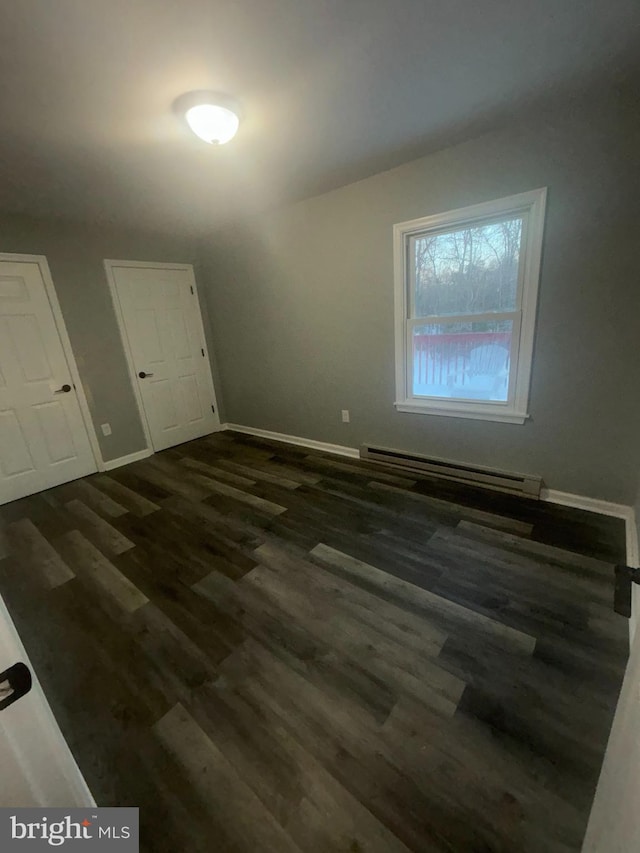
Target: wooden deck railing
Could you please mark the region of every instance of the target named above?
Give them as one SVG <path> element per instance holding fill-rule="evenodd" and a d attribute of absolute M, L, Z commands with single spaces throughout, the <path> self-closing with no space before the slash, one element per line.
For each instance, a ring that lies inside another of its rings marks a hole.
<path fill-rule="evenodd" d="M 504 347 L 508 352 L 511 345 L 511 332 L 472 332 L 456 334 L 414 335 L 414 377 L 419 384 L 431 384 L 446 385 L 449 377 L 456 376 L 456 384 L 463 384 L 470 365 L 470 353 L 476 348 L 492 344 Z"/>

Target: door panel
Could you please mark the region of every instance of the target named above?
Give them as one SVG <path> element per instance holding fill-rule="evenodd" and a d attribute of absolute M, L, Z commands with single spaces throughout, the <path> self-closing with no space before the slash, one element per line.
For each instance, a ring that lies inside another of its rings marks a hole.
<path fill-rule="evenodd" d="M 153 446 L 156 451 L 208 434 L 219 427 L 219 417 L 211 411 L 214 395 L 209 364 L 205 354 L 198 300 L 192 288 L 192 275 L 189 269 L 128 266 L 123 262 L 112 266 L 113 277 L 128 346 Z"/>
<path fill-rule="evenodd" d="M 28 447 L 26 439 L 15 410 L 0 411 L 0 434 L 5 438 L 0 445 L 0 468 L 6 477 L 26 473 L 36 469 Z"/>
<path fill-rule="evenodd" d="M 163 362 L 164 358 L 155 311 L 148 309 L 136 309 L 135 314 L 131 321 L 131 327 L 138 339 L 137 347 L 140 357 L 145 364 L 156 366 Z"/>
<path fill-rule="evenodd" d="M 46 447 L 50 464 L 53 465 L 74 459 L 75 454 L 75 447 L 70 426 L 68 422 L 64 404 L 60 401 L 52 401 L 34 406 L 40 428 L 41 435 Z"/>
<path fill-rule="evenodd" d="M 52 378 L 52 370 L 47 355 L 38 318 L 32 314 L 28 315 L 4 315 L 5 327 L 17 356 L 17 365 L 20 370 L 23 383 L 32 383 Z"/>
<path fill-rule="evenodd" d="M 88 474 L 97 470 L 95 461 L 39 264 L 35 262 L 0 260 L 0 503 L 4 503 Z M 64 384 L 70 388 L 69 393 L 59 392 Z"/>
<path fill-rule="evenodd" d="M 156 422 L 156 429 L 165 433 L 171 430 L 180 428 L 176 403 L 174 397 L 174 391 L 168 378 L 162 379 L 153 379 L 149 382 L 146 395 L 146 399 L 151 401 L 155 416 Z"/>
<path fill-rule="evenodd" d="M 184 313 L 181 311 L 172 310 L 170 313 L 170 323 L 173 335 L 175 357 L 181 361 L 189 361 L 191 358 L 191 352 L 192 348 L 187 329 Z"/>

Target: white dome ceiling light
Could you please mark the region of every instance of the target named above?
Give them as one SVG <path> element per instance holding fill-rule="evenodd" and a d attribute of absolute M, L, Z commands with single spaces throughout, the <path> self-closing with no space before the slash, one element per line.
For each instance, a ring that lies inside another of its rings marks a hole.
<path fill-rule="evenodd" d="M 191 130 L 201 139 L 210 144 L 224 144 L 230 141 L 235 135 L 240 124 L 239 109 L 237 104 L 232 98 L 218 93 L 206 91 L 194 91 L 186 94 L 177 99 L 174 106 L 176 110 L 183 115 Z"/>

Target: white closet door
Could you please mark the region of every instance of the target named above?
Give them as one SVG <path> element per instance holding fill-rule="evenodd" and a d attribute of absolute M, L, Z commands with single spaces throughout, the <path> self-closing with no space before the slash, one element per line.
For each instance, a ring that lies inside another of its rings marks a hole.
<path fill-rule="evenodd" d="M 640 796 L 640 630 L 636 629 L 630 656 L 611 731 L 583 847 L 583 853 L 629 853 L 640 850 L 640 819 L 638 813 L 638 804 Z M 640 596 L 635 597 L 634 605 L 640 604 Z"/>
<path fill-rule="evenodd" d="M 41 263 L 0 260 L 0 503 L 4 503 L 94 472 L 97 468 L 71 374 L 45 284 Z"/>
<path fill-rule="evenodd" d="M 199 306 L 193 283 L 192 273 L 189 268 L 178 268 L 126 266 L 124 261 L 111 269 L 130 355 L 154 450 L 159 450 L 209 434 L 220 427 L 209 363 L 206 353 Z"/>

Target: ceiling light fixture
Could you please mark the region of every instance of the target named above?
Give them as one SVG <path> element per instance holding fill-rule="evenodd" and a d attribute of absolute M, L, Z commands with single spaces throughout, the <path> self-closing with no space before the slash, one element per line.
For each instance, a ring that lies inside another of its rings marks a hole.
<path fill-rule="evenodd" d="M 210 144 L 224 144 L 228 142 L 235 136 L 240 122 L 238 105 L 232 98 L 218 93 L 206 91 L 194 91 L 186 94 L 177 99 L 174 105 L 175 110 L 182 114 L 190 128 L 199 138 Z"/>

